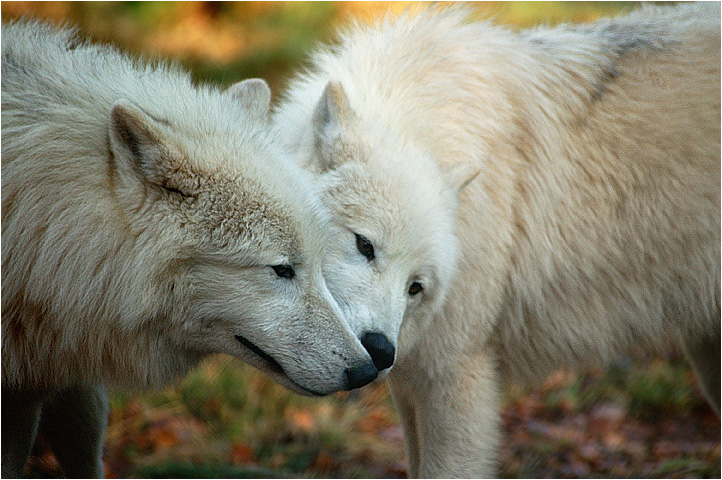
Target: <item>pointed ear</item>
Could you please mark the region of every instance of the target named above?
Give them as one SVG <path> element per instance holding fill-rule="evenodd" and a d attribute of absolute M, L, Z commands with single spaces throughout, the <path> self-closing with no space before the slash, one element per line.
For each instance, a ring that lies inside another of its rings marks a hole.
<path fill-rule="evenodd" d="M 314 112 L 313 123 L 314 133 L 318 136 L 333 134 L 335 130 L 339 129 L 350 120 L 352 113 L 347 96 L 343 88 L 339 82 L 332 81 L 327 84 Z"/>
<path fill-rule="evenodd" d="M 192 184 L 187 181 L 183 174 L 184 169 L 179 165 L 169 147 L 160 125 L 161 121 L 154 119 L 137 106 L 125 99 L 120 99 L 111 107 L 109 133 L 111 150 L 121 169 L 129 170 L 147 184 L 187 196 L 193 195 Z"/>
<path fill-rule="evenodd" d="M 264 122 L 268 122 L 270 113 L 271 91 L 267 83 L 262 79 L 255 78 L 245 80 L 237 83 L 228 88 L 226 92 L 242 105 L 249 113 L 253 117 Z"/>
<path fill-rule="evenodd" d="M 320 163 L 316 165 L 323 171 L 337 167 L 345 159 L 340 153 L 342 146 L 342 133 L 348 127 L 353 115 L 346 93 L 340 83 L 331 81 L 327 84 L 313 114 L 312 123 L 316 148 L 316 160 Z"/>
<path fill-rule="evenodd" d="M 471 162 L 463 162 L 442 169 L 442 175 L 447 186 L 458 193 L 460 191 L 466 186 L 480 173 L 481 169 L 479 165 Z"/>
<path fill-rule="evenodd" d="M 161 141 L 162 135 L 158 127 L 157 122 L 135 105 L 124 99 L 120 99 L 112 106 L 110 114 L 110 144 L 114 154 L 118 157 L 128 159 L 135 170 L 152 183 L 156 183 L 158 179 L 158 173 L 157 165 L 163 155 L 163 147 Z"/>

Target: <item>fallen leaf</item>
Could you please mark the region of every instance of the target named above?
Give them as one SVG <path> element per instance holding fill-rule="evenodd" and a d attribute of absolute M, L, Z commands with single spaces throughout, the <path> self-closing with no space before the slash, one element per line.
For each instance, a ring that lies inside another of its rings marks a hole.
<path fill-rule="evenodd" d="M 254 452 L 251 446 L 245 443 L 235 443 L 231 448 L 229 454 L 229 463 L 233 465 L 240 466 L 246 465 L 254 461 Z"/>

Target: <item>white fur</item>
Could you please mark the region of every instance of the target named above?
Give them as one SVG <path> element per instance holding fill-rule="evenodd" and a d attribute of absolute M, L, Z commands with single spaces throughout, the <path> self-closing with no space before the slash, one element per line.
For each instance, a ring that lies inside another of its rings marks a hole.
<path fill-rule="evenodd" d="M 37 427 L 40 409 L 61 402 L 57 412 L 76 404 L 86 405 L 87 416 L 77 415 L 76 451 L 91 450 L 84 458 L 68 460 L 70 475 L 99 475 L 97 443 L 104 429 L 104 385 L 132 389 L 159 386 L 182 375 L 207 353 L 227 353 L 264 370 L 283 385 L 303 394 L 326 394 L 348 387 L 348 369 L 372 363 L 368 354 L 346 324 L 322 277 L 322 254 L 331 232 L 328 212 L 312 192 L 310 176 L 289 161 L 268 126 L 268 86 L 251 80 L 226 93 L 193 84 L 187 74 L 164 65 L 142 65 L 110 48 L 85 44 L 70 30 L 57 31 L 46 25 L 23 22 L 2 26 L 2 365 L 3 419 L 14 418 L 15 428 L 3 428 L 2 475 L 15 475 L 22 468 Z M 272 267 L 287 264 L 295 269 L 295 278 L 281 278 Z M 273 358 L 273 363 L 238 341 L 239 334 Z"/>
<path fill-rule="evenodd" d="M 315 53 L 310 70 L 296 79 L 272 118 L 291 148 L 300 152 L 300 161 L 314 171 L 339 224 L 348 231 L 347 241 L 330 254 L 327 267 L 329 287 L 357 331 L 376 327 L 397 343 L 397 359 L 388 379 L 404 425 L 412 476 L 493 476 L 499 435 L 498 391 L 503 383 L 516 379 L 535 380 L 561 366 L 601 365 L 620 355 L 662 351 L 683 344 L 713 405 L 719 410 L 720 253 L 720 11 L 717 3 L 659 8 L 650 6 L 618 19 L 516 32 L 486 22 L 468 23 L 465 10 L 427 11 L 386 19 L 371 27 L 354 26 L 342 35 L 338 45 Z M 353 233 L 360 233 L 373 242 L 377 259 L 369 262 L 355 250 Z M 425 285 L 420 297 L 406 293 L 415 278 Z"/>

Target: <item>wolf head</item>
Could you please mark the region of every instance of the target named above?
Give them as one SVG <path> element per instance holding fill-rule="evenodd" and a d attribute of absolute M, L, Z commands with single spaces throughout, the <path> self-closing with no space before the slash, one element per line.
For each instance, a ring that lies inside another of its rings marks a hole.
<path fill-rule="evenodd" d="M 127 227 L 139 245 L 163 245 L 138 261 L 164 265 L 154 294 L 166 299 L 163 309 L 172 321 L 164 333 L 180 350 L 202 354 L 218 352 L 231 354 L 263 370 L 283 385 L 299 393 L 320 395 L 364 385 L 376 377 L 376 369 L 359 340 L 352 332 L 326 286 L 321 269 L 329 232 L 329 215 L 311 189 L 312 180 L 299 168 L 293 167 L 268 133 L 268 101 L 271 93 L 263 82 L 248 81 L 236 86 L 216 102 L 210 97 L 205 106 L 213 112 L 211 121 L 201 116 L 187 119 L 163 117 L 125 100 L 116 101 L 110 115 L 110 143 L 118 198 L 128 216 Z M 220 122 L 216 118 L 229 118 L 234 121 Z"/>
<path fill-rule="evenodd" d="M 434 311 L 440 307 L 456 265 L 457 247 L 455 224 L 458 193 L 479 171 L 465 164 L 445 170 L 440 169 L 428 154 L 383 126 L 363 119 L 355 114 L 341 85 L 332 81 L 325 88 L 314 109 L 312 119 L 304 134 L 312 138 L 302 160 L 315 175 L 324 203 L 332 209 L 335 223 L 342 233 L 329 247 L 324 268 L 327 283 L 353 330 L 361 339 L 382 337 L 391 345 L 385 348 L 393 352 L 398 346 L 401 335 L 404 350 L 415 344 Z M 290 125 L 282 106 L 276 123 L 278 128 L 293 131 L 298 125 Z M 369 349 L 379 369 L 390 367 L 394 360 L 379 361 L 373 349 Z"/>

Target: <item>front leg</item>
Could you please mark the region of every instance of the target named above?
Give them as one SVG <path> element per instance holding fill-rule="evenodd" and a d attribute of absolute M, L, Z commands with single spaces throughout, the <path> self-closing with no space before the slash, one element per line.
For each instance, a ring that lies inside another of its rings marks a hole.
<path fill-rule="evenodd" d="M 500 436 L 500 423 L 498 382 L 492 355 L 487 352 L 480 352 L 473 356 L 459 356 L 454 360 L 445 359 L 443 371 L 437 368 L 434 374 L 420 362 L 409 364 L 390 375 L 389 379 L 395 399 L 402 399 L 399 404 L 407 403 L 401 414 L 409 451 L 410 475 L 426 478 L 448 478 L 452 477 L 487 478 L 495 476 L 497 469 L 496 458 Z"/>
<path fill-rule="evenodd" d="M 38 395 L 16 392 L 3 388 L 1 397 L 2 403 L 2 443 L 2 478 L 20 478 L 35 440 L 42 402 L 42 397 Z"/>
<path fill-rule="evenodd" d="M 683 344 L 684 352 L 694 371 L 701 389 L 710 404 L 719 417 L 720 414 L 720 349 L 721 339 L 719 327 L 701 338 L 686 339 Z"/>
<path fill-rule="evenodd" d="M 109 408 L 107 392 L 102 385 L 90 385 L 88 386 L 77 386 L 63 391 L 47 401 L 43 408 L 40 424 L 40 433 L 50 446 L 58 461 L 66 478 L 103 478 L 102 449 Z"/>
<path fill-rule="evenodd" d="M 413 390 L 402 378 L 398 378 L 396 382 L 389 379 L 388 383 L 395 406 L 401 420 L 406 447 L 406 452 L 408 468 L 408 478 L 419 478 L 419 440 L 417 431 L 416 408 L 413 398 Z"/>

